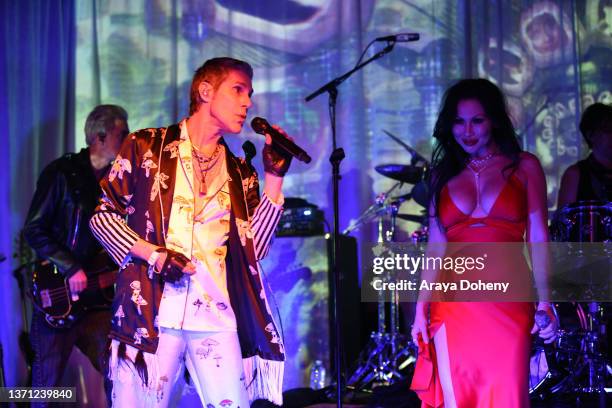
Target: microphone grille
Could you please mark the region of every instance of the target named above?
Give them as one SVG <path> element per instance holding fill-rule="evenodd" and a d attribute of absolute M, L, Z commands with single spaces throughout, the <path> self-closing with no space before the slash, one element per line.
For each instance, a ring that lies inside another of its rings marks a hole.
<path fill-rule="evenodd" d="M 264 134 L 269 126 L 266 120 L 260 117 L 255 117 L 251 122 L 251 126 L 253 130 L 257 133 L 262 134 Z"/>

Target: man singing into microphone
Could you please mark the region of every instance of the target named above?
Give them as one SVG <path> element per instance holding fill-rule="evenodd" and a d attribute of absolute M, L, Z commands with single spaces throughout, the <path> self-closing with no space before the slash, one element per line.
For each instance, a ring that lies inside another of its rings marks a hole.
<path fill-rule="evenodd" d="M 103 194 L 89 225 L 97 238 L 121 267 L 112 312 L 110 372 L 113 383 L 113 407 L 166 406 L 184 360 L 204 407 L 247 407 L 255 399 L 267 399 L 281 406 L 284 348 L 268 306 L 257 261 L 265 256 L 282 211 L 283 197 L 281 187 L 292 158 L 279 150 L 268 134 L 263 152 L 265 187 L 260 198 L 258 178 L 253 168 L 230 152 L 222 137 L 226 133 L 236 134 L 241 131 L 252 103 L 252 67 L 245 62 L 230 58 L 215 58 L 205 62 L 194 74 L 191 87 L 190 116 L 179 123 L 166 128 L 140 130 L 127 137 L 109 174 L 101 183 Z M 283 129 L 273 127 L 285 136 Z"/>

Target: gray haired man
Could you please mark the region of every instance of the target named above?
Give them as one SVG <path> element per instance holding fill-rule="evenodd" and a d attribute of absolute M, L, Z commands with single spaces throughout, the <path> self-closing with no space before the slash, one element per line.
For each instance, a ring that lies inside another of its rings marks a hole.
<path fill-rule="evenodd" d="M 108 297 L 96 296 L 95 287 L 100 286 L 101 271 L 105 271 L 103 275 L 112 277 L 114 266 L 88 228 L 88 223 L 101 193 L 99 181 L 108 171 L 125 137 L 129 132 L 127 123 L 128 115 L 124 109 L 115 105 L 98 105 L 87 117 L 85 129 L 87 147 L 78 153 L 68 153 L 49 164 L 40 175 L 24 227 L 24 237 L 35 252 L 39 261 L 36 268 L 37 292 L 41 296 L 34 309 L 31 327 L 31 338 L 35 356 L 32 371 L 32 386 L 37 387 L 61 386 L 60 382 L 73 347 L 77 346 L 89 359 L 95 368 L 104 375 L 106 363 L 103 357 L 111 320 Z M 57 319 L 57 312 L 50 307 L 64 301 L 73 303 L 69 315 Z M 111 278 L 107 295 L 112 301 L 112 282 Z M 64 291 L 65 286 L 69 288 L 69 293 Z"/>

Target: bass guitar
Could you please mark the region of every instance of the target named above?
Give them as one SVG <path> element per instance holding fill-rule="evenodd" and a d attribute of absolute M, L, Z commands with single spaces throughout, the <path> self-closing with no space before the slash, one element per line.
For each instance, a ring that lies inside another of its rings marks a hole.
<path fill-rule="evenodd" d="M 78 294 L 78 300 L 72 300 L 68 279 L 61 274 L 53 263 L 47 260 L 38 262 L 35 266 L 32 277 L 32 299 L 35 307 L 44 314 L 48 324 L 55 328 L 69 328 L 84 314 L 89 310 L 99 308 L 109 307 L 113 298 L 117 270 L 113 269 L 108 261 L 108 256 L 104 254 L 99 256 L 86 268 L 87 280 L 86 289 Z"/>

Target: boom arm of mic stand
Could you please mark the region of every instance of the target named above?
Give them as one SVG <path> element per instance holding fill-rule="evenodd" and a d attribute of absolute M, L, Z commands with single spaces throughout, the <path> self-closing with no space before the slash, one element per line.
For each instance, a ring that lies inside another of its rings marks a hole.
<path fill-rule="evenodd" d="M 318 96 L 324 92 L 328 92 L 332 89 L 334 89 L 343 82 L 351 76 L 357 71 L 372 62 L 382 57 L 393 50 L 396 41 L 390 41 L 385 48 L 374 55 L 370 58 L 363 62 L 344 74 L 338 77 L 333 79 L 309 95 L 305 97 L 305 101 L 308 102 Z"/>

